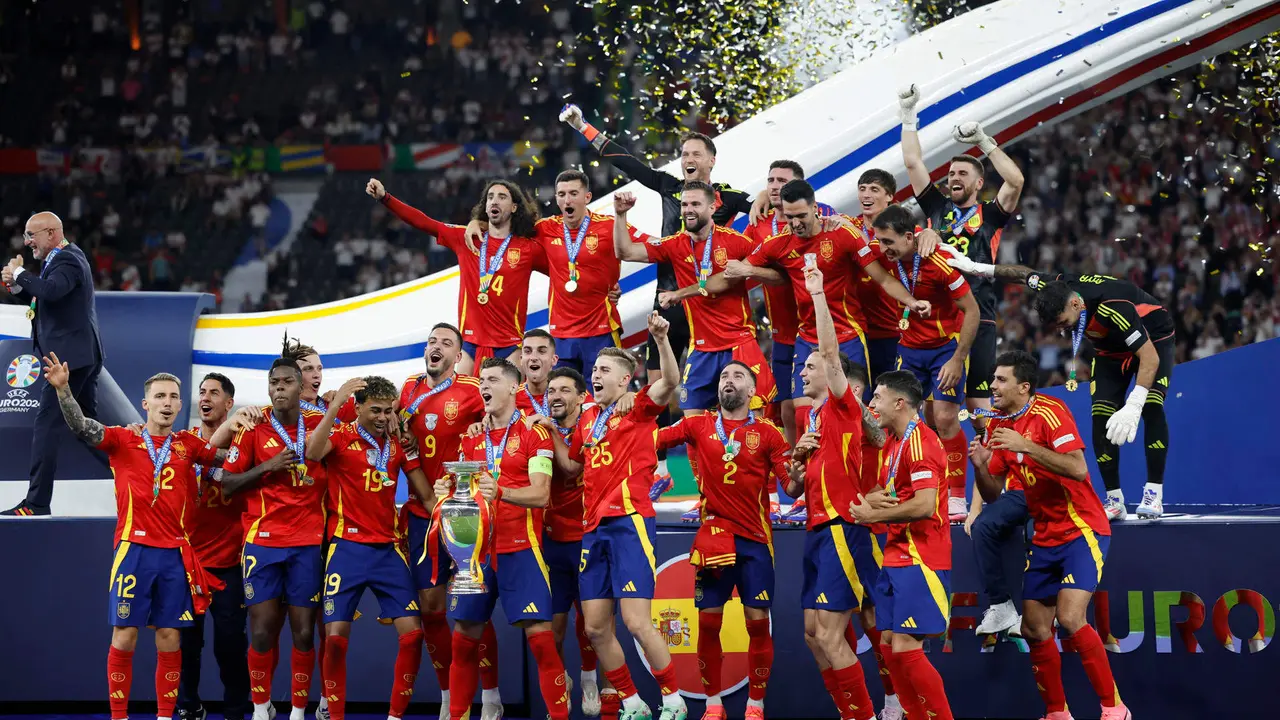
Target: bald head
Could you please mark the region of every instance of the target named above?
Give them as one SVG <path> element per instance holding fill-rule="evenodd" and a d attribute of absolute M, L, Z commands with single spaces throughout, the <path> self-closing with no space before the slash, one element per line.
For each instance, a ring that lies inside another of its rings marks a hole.
<path fill-rule="evenodd" d="M 64 242 L 63 225 L 59 217 L 48 210 L 33 214 L 27 221 L 24 236 L 24 244 L 31 248 L 35 259 L 41 260 L 54 248 Z"/>

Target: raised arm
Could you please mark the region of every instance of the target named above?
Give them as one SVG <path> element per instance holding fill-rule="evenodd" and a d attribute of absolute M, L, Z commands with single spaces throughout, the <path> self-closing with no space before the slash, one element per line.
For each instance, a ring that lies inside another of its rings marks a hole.
<path fill-rule="evenodd" d="M 648 318 L 648 326 L 650 333 L 659 349 L 661 377 L 650 385 L 649 392 L 650 399 L 657 405 L 666 406 L 679 383 L 679 364 L 672 349 L 668 336 L 670 324 L 658 312 L 653 311 Z"/>
<path fill-rule="evenodd" d="M 371 177 L 366 187 L 366 193 L 383 204 L 402 221 L 419 230 L 438 237 L 440 236 L 445 224 L 434 219 L 419 210 L 400 201 L 386 191 L 381 181 Z"/>
<path fill-rule="evenodd" d="M 877 419 L 873 412 L 867 407 L 861 404 L 861 397 L 859 401 L 862 413 L 862 426 L 865 437 L 872 445 L 878 448 L 882 448 L 887 440 L 884 430 L 880 427 Z"/>
<path fill-rule="evenodd" d="M 47 302 L 59 300 L 68 294 L 80 284 L 82 277 L 79 267 L 71 257 L 60 260 L 56 259 L 50 265 L 45 278 L 36 273 L 18 270 L 14 274 L 14 283 L 31 296 Z"/>
<path fill-rule="evenodd" d="M 914 194 L 919 195 L 930 186 L 930 176 L 928 168 L 924 163 L 922 150 L 918 136 L 918 121 L 916 107 L 921 97 L 920 91 L 914 83 L 899 91 L 899 115 L 902 123 L 901 144 L 904 162 Z"/>
<path fill-rule="evenodd" d="M 105 427 L 94 419 L 86 417 L 71 391 L 69 384 L 70 371 L 68 365 L 60 361 L 55 353 L 44 358 L 46 380 L 55 388 L 63 417 L 74 435 L 82 441 L 96 447 L 102 443 L 105 435 Z"/>
<path fill-rule="evenodd" d="M 624 192 L 614 193 L 615 220 L 613 224 L 613 238 L 616 256 L 623 261 L 649 263 L 650 259 L 644 245 L 637 243 L 632 240 L 626 217 L 628 212 L 635 204 L 635 198 L 632 193 Z"/>
<path fill-rule="evenodd" d="M 327 411 L 318 425 L 308 436 L 305 452 L 307 460 L 320 461 L 332 450 L 330 435 L 339 413 L 346 402 L 354 393 L 364 388 L 366 384 L 363 378 L 357 377 L 348 380 L 341 386 L 329 404 Z"/>
<path fill-rule="evenodd" d="M 823 360 L 830 393 L 833 397 L 843 398 L 850 386 L 841 366 L 839 344 L 825 294 L 822 271 L 814 265 L 806 265 L 804 269 L 806 290 L 811 296 L 815 311 L 815 320 L 819 346 L 818 351 Z"/>
<path fill-rule="evenodd" d="M 985 133 L 981 125 L 976 122 L 966 122 L 957 127 L 954 134 L 955 139 L 960 142 L 978 146 L 987 156 L 1004 182 L 997 193 L 996 203 L 1008 215 L 1012 215 L 1016 209 L 1024 184 L 1024 177 L 1019 167 L 997 144 L 994 139 Z"/>
<path fill-rule="evenodd" d="M 633 180 L 656 192 L 665 195 L 680 191 L 683 183 L 680 179 L 672 175 L 652 168 L 639 159 L 630 154 L 628 150 L 609 138 L 585 120 L 581 109 L 577 105 L 569 104 L 562 108 L 560 119 L 582 134 L 600 154 L 604 159 Z"/>

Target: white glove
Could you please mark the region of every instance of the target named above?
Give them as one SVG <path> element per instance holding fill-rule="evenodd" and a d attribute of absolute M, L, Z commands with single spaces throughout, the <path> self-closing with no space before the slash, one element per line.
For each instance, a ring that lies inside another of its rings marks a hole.
<path fill-rule="evenodd" d="M 905 88 L 901 88 L 898 92 L 899 116 L 904 130 L 913 131 L 918 130 L 918 122 L 916 108 L 921 96 L 918 88 L 914 83 Z"/>
<path fill-rule="evenodd" d="M 986 277 L 994 277 L 994 264 L 979 263 L 966 256 L 953 246 L 943 243 L 939 243 L 937 250 L 948 265 L 964 274 L 974 275 Z"/>
<path fill-rule="evenodd" d="M 580 131 L 584 125 L 583 113 L 577 105 L 573 104 L 565 104 L 559 116 L 560 121 L 565 122 Z"/>
<path fill-rule="evenodd" d="M 980 123 L 970 121 L 953 128 L 953 136 L 956 141 L 966 144 L 978 146 L 984 154 L 990 154 L 997 146 L 996 142 L 984 132 Z"/>
<path fill-rule="evenodd" d="M 1134 441 L 1140 421 L 1142 409 L 1148 395 L 1148 390 L 1140 386 L 1135 386 L 1128 396 L 1125 405 L 1109 418 L 1106 425 L 1106 433 L 1108 440 L 1118 446 Z"/>

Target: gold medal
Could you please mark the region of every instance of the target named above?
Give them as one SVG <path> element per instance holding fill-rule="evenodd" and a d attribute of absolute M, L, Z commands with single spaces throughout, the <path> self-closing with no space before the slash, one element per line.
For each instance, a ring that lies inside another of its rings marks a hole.
<path fill-rule="evenodd" d="M 28 321 L 33 321 L 35 318 L 35 312 L 34 308 L 28 308 L 26 311 L 25 316 Z"/>
<path fill-rule="evenodd" d="M 706 288 L 701 286 L 700 286 L 698 290 L 699 294 L 704 297 L 707 297 L 709 294 Z"/>
<path fill-rule="evenodd" d="M 565 283 L 564 287 L 567 293 L 575 293 L 578 286 L 578 282 L 574 279 L 570 279 Z"/>
<path fill-rule="evenodd" d="M 970 418 L 970 413 L 965 409 L 961 408 L 958 412 L 957 416 L 959 421 L 963 422 Z"/>
<path fill-rule="evenodd" d="M 1078 388 L 1079 385 L 1077 380 L 1071 378 L 1066 381 L 1065 387 L 1068 392 L 1075 392 Z"/>
<path fill-rule="evenodd" d="M 488 293 L 486 292 L 480 292 L 477 297 L 477 301 L 480 305 L 484 305 L 488 304 L 489 300 Z"/>
<path fill-rule="evenodd" d="M 722 460 L 727 463 L 732 461 L 735 456 L 732 452 L 727 452 L 722 456 Z"/>
<path fill-rule="evenodd" d="M 909 329 L 910 323 L 907 318 L 904 318 L 899 321 L 898 326 L 901 331 L 905 331 Z"/>

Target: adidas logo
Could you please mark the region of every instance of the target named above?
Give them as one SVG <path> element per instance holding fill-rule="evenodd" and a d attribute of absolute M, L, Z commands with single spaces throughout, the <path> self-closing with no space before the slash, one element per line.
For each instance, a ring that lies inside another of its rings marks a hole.
<path fill-rule="evenodd" d="M 362 448 L 358 442 L 353 441 L 348 447 L 348 450 L 353 451 L 359 452 Z"/>
<path fill-rule="evenodd" d="M 309 689 L 302 689 L 292 694 L 295 696 L 304 698 L 308 697 L 309 693 Z"/>
<path fill-rule="evenodd" d="M 1075 584 L 1074 577 L 1073 579 L 1073 574 L 1066 574 L 1062 580 L 1062 584 Z"/>
<path fill-rule="evenodd" d="M 977 389 L 980 390 L 984 391 L 989 389 L 989 384 L 986 380 L 979 385 Z"/>
<path fill-rule="evenodd" d="M 122 690 L 116 690 L 110 694 L 110 699 L 124 699 L 126 696 Z"/>
<path fill-rule="evenodd" d="M 908 617 L 901 625 L 905 628 L 918 629 L 918 625 L 913 617 Z"/>
<path fill-rule="evenodd" d="M 488 659 L 484 658 L 482 658 L 480 663 L 480 667 L 491 667 L 492 665 Z"/>
<path fill-rule="evenodd" d="M 275 438 L 271 438 L 263 445 L 264 449 L 271 449 L 275 448 L 280 447 L 279 443 Z"/>
<path fill-rule="evenodd" d="M 624 592 L 637 592 L 637 589 L 633 581 L 628 581 L 623 588 Z"/>
<path fill-rule="evenodd" d="M 176 688 L 165 694 L 164 698 L 176 698 L 178 694 L 178 690 Z"/>
<path fill-rule="evenodd" d="M 712 526 L 710 529 L 713 536 L 721 533 L 726 532 L 722 527 Z"/>
<path fill-rule="evenodd" d="M 1147 446 L 1150 449 L 1166 449 L 1166 446 L 1163 441 L 1157 441 Z"/>
<path fill-rule="evenodd" d="M 181 621 L 193 621 L 192 615 L 191 615 L 190 611 L 184 611 L 181 615 L 179 619 Z"/>
<path fill-rule="evenodd" d="M 411 602 L 408 606 L 405 607 L 406 611 L 419 611 L 419 607 L 416 600 Z"/>
<path fill-rule="evenodd" d="M 266 689 L 262 686 L 258 685 L 260 686 L 254 686 L 251 690 L 252 692 L 261 693 L 266 692 Z"/>
<path fill-rule="evenodd" d="M 817 603 L 825 604 L 829 602 L 828 601 L 824 593 L 820 593 L 816 600 Z"/>
<path fill-rule="evenodd" d="M 1157 382 L 1157 384 L 1168 388 L 1168 377 L 1161 377 Z"/>
<path fill-rule="evenodd" d="M 769 597 L 768 592 L 763 589 L 755 598 L 756 600 L 761 601 L 768 601 Z"/>
<path fill-rule="evenodd" d="M 522 612 L 527 613 L 538 613 L 538 609 L 534 603 L 530 603 L 525 606 Z"/>
<path fill-rule="evenodd" d="M 1104 454 L 1096 458 L 1097 463 L 1111 462 L 1113 459 L 1108 454 Z"/>

